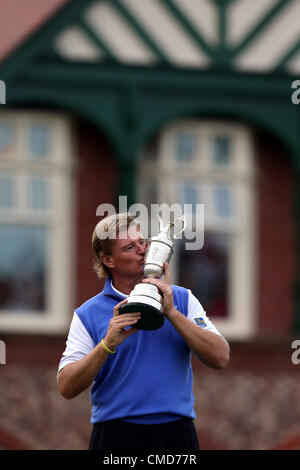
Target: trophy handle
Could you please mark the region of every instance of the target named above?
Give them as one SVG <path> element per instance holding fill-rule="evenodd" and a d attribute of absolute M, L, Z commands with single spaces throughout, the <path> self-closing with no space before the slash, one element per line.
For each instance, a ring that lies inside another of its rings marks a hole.
<path fill-rule="evenodd" d="M 185 215 L 182 216 L 177 218 L 174 222 L 170 223 L 167 225 L 163 225 L 163 221 L 159 214 L 155 217 L 158 219 L 159 223 L 159 230 L 165 232 L 165 233 L 170 232 L 170 237 L 174 239 L 176 239 L 185 229 L 187 224 L 187 220 Z M 177 222 L 181 222 L 183 225 L 180 231 L 178 232 L 174 235 L 175 227 L 177 227 Z M 171 236 L 171 232 L 173 232 L 172 234 Z"/>
<path fill-rule="evenodd" d="M 174 221 L 173 226 L 176 227 L 177 222 L 181 222 L 183 225 L 182 224 L 182 229 L 174 235 L 174 237 L 172 238 L 176 239 L 185 229 L 187 224 L 187 220 L 185 215 L 179 217 Z"/>

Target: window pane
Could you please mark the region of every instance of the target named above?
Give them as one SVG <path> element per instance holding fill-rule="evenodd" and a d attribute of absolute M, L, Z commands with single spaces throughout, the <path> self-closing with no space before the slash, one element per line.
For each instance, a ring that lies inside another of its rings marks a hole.
<path fill-rule="evenodd" d="M 228 235 L 209 232 L 205 232 L 204 245 L 201 250 L 185 250 L 185 241 L 178 242 L 179 262 L 178 266 L 179 274 L 179 284 L 190 289 L 198 299 L 209 317 L 228 317 L 228 253 L 230 240 Z"/>
<path fill-rule="evenodd" d="M 181 205 L 188 205 L 185 207 L 185 211 L 188 211 L 189 214 L 195 214 L 196 204 L 203 203 L 202 190 L 198 184 L 190 182 L 180 182 L 178 189 L 178 200 Z"/>
<path fill-rule="evenodd" d="M 0 161 L 10 160 L 14 156 L 13 154 L 13 150 L 14 130 L 12 126 L 12 125 L 4 123 L 0 123 Z"/>
<path fill-rule="evenodd" d="M 49 180 L 45 177 L 41 176 L 36 176 L 34 177 L 30 177 L 28 181 L 28 208 L 35 210 L 48 210 L 50 207 L 50 184 Z"/>
<path fill-rule="evenodd" d="M 219 185 L 214 185 L 212 189 L 213 193 L 213 199 L 214 215 L 221 218 L 230 218 L 234 215 L 233 202 L 233 193 L 232 189 L 229 185 L 221 184 L 217 184 Z"/>
<path fill-rule="evenodd" d="M 14 182 L 12 177 L 8 175 L 0 175 L 0 209 L 11 209 L 14 205 Z"/>
<path fill-rule="evenodd" d="M 189 184 L 183 184 L 182 187 L 182 200 L 184 204 L 194 204 L 197 202 L 198 198 L 198 194 L 197 188 L 195 185 Z"/>
<path fill-rule="evenodd" d="M 228 167 L 230 165 L 231 149 L 231 142 L 228 136 L 217 136 L 213 141 L 213 161 L 216 166 Z"/>
<path fill-rule="evenodd" d="M 41 125 L 35 124 L 29 128 L 28 133 L 28 140 L 29 144 L 30 158 L 36 160 L 42 159 L 43 160 L 47 158 L 49 154 L 50 144 L 50 139 L 51 135 L 49 126 L 40 124 Z"/>
<path fill-rule="evenodd" d="M 175 158 L 178 163 L 187 163 L 191 161 L 195 156 L 196 152 L 197 142 L 196 135 L 191 132 L 179 132 L 175 137 Z"/>
<path fill-rule="evenodd" d="M 48 233 L 46 227 L 40 227 L 21 225 L 0 225 L 0 310 L 14 310 L 21 311 L 32 310 L 38 312 L 45 309 L 46 269 L 47 247 Z"/>

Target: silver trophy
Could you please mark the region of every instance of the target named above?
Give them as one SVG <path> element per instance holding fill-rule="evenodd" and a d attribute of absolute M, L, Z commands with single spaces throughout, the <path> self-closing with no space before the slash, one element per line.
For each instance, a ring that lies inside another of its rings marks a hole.
<path fill-rule="evenodd" d="M 177 218 L 174 222 L 164 225 L 160 216 L 157 216 L 159 223 L 159 234 L 149 240 L 147 249 L 145 254 L 144 273 L 147 278 L 155 278 L 159 279 L 163 273 L 164 263 L 169 261 L 173 253 L 173 248 L 175 244 L 172 240 L 176 239 L 186 228 L 186 220 L 185 216 Z M 136 312 L 141 312 L 141 319 L 134 325 L 137 328 L 145 330 L 152 330 L 160 328 L 164 322 L 162 298 L 158 288 L 154 285 L 149 283 L 139 283 L 134 288 L 129 295 L 127 303 L 122 306 L 119 310 L 120 314 Z M 175 234 L 175 229 L 180 221 L 182 223 L 182 227 L 180 231 Z"/>

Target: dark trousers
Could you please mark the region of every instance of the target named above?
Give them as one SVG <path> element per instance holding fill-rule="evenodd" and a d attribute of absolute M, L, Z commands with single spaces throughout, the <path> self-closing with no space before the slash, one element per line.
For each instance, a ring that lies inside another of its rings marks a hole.
<path fill-rule="evenodd" d="M 187 418 L 183 418 L 178 420 L 166 423 L 145 425 L 116 420 L 109 421 L 94 424 L 89 445 L 89 450 L 97 450 L 118 452 L 131 451 L 149 452 L 153 451 L 160 452 L 164 452 L 169 451 L 175 453 L 191 452 L 199 449 L 199 446 L 196 431 L 192 419 Z"/>

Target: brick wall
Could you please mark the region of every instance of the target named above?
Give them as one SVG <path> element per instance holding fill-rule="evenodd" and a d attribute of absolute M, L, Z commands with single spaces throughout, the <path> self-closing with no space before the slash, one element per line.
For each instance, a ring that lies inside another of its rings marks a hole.
<path fill-rule="evenodd" d="M 286 150 L 273 138 L 265 134 L 256 136 L 256 164 L 258 177 L 256 186 L 257 194 L 258 225 L 257 229 L 258 239 L 258 252 L 257 256 L 258 262 L 257 282 L 258 302 L 258 327 L 261 333 L 268 334 L 272 333 L 279 334 L 286 334 L 292 327 L 294 319 L 294 300 L 293 291 L 296 272 L 296 230 L 294 205 L 295 195 L 295 179 L 290 159 Z"/>
<path fill-rule="evenodd" d="M 101 291 L 103 283 L 97 278 L 96 274 L 92 269 L 93 252 L 91 242 L 93 229 L 100 218 L 96 216 L 96 210 L 99 205 L 103 203 L 115 203 L 116 188 L 118 177 L 118 166 L 113 157 L 109 144 L 103 136 L 99 135 L 99 131 L 95 130 L 88 125 L 79 122 L 76 127 L 78 163 L 76 175 L 76 185 L 75 192 L 76 196 L 75 205 L 75 217 L 74 226 L 76 235 L 75 250 L 76 259 L 75 300 L 75 305 L 78 306 L 86 300 Z"/>

